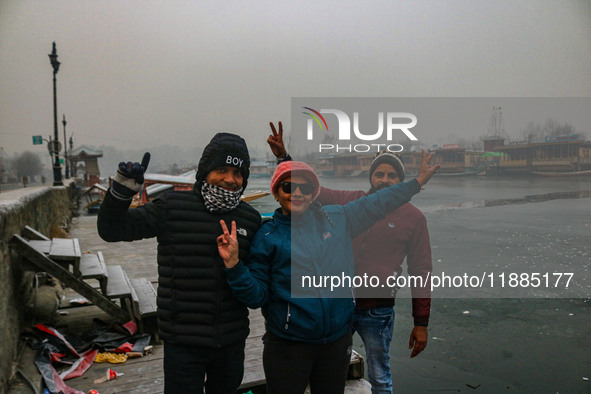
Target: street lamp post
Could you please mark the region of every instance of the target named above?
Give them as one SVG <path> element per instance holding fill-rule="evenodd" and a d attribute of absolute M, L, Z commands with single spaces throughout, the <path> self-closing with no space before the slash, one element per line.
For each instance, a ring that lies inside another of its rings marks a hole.
<path fill-rule="evenodd" d="M 48 55 L 53 69 L 53 96 L 54 118 L 54 141 L 53 152 L 54 156 L 53 171 L 54 181 L 53 186 L 63 186 L 61 168 L 59 161 L 58 138 L 57 104 L 56 87 L 56 75 L 59 69 L 60 63 L 57 59 L 56 46 L 55 41 L 53 43 L 52 53 Z"/>
<path fill-rule="evenodd" d="M 76 175 L 75 165 L 74 163 L 70 163 L 71 167 L 70 168 L 70 176 L 75 177 L 76 177 L 77 173 Z M 73 147 L 73 133 L 72 133 L 69 140 L 70 155 L 72 155 Z"/>
<path fill-rule="evenodd" d="M 67 150 L 66 126 L 66 124 L 65 113 L 64 115 L 63 113 L 63 119 L 62 123 L 63 123 L 64 143 L 64 151 L 65 171 L 65 179 L 69 179 L 70 176 L 68 159 Z"/>

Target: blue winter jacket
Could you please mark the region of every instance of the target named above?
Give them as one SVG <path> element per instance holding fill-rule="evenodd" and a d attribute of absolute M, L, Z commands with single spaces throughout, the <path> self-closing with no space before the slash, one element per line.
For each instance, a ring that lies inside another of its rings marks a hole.
<path fill-rule="evenodd" d="M 273 219 L 263 224 L 253 239 L 247 261 L 241 261 L 231 269 L 226 269 L 226 278 L 235 296 L 250 308 L 261 307 L 266 320 L 266 328 L 277 336 L 291 340 L 309 343 L 329 343 L 339 338 L 349 330 L 354 310 L 354 296 L 351 285 L 345 281 L 341 281 L 341 287 L 331 289 L 331 284 L 336 284 L 335 276 L 341 279 L 348 277 L 353 278 L 354 268 L 352 240 L 356 235 L 370 227 L 388 213 L 409 201 L 412 196 L 420 191 L 420 184 L 414 179 L 408 182 L 397 184 L 342 206 L 330 205 L 323 207 L 326 214 L 309 209 L 299 216 L 283 215 L 280 208 L 275 211 Z M 307 276 L 314 276 L 316 282 L 301 282 Z M 324 278 L 328 278 L 324 285 L 320 285 Z"/>

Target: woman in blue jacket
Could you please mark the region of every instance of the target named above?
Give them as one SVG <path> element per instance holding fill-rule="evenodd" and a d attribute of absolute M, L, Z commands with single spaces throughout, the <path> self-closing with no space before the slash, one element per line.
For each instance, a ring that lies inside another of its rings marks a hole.
<path fill-rule="evenodd" d="M 226 267 L 226 278 L 236 297 L 251 308 L 261 307 L 266 320 L 266 332 L 264 339 L 263 364 L 269 393 L 303 393 L 309 382 L 312 393 L 343 393 L 350 359 L 352 339 L 350 327 L 354 310 L 354 296 L 351 285 L 354 273 L 354 264 L 351 240 L 389 212 L 409 201 L 440 167 L 428 165 L 432 155 L 428 159 L 423 151 L 423 160 L 418 177 L 408 182 L 400 183 L 343 206 L 333 205 L 322 207 L 314 201 L 319 192 L 319 180 L 312 168 L 302 162 L 292 161 L 280 163 L 271 179 L 271 191 L 280 205 L 272 219 L 264 224 L 254 236 L 247 261 L 239 261 L 236 224 L 232 221 L 231 230 L 221 221 L 223 233 L 217 240 L 219 252 Z"/>

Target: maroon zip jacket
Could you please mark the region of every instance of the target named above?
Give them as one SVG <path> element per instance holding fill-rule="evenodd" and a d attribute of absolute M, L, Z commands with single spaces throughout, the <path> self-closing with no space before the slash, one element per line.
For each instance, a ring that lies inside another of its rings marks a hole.
<path fill-rule="evenodd" d="M 353 242 L 356 266 L 356 275 L 361 276 L 367 273 L 367 277 L 376 276 L 380 278 L 380 284 L 386 283 L 387 278 L 395 273 L 399 276 L 403 271 L 402 264 L 406 255 L 408 276 L 420 276 L 426 280 L 425 287 L 406 286 L 411 287 L 413 315 L 415 326 L 427 326 L 429 321 L 431 300 L 430 285 L 430 274 L 432 270 L 431 250 L 428 230 L 426 220 L 423 214 L 411 204 L 407 203 L 389 214 L 365 232 L 356 237 Z M 387 298 L 391 293 L 391 288 L 381 289 L 371 289 L 357 288 L 356 308 L 367 309 L 382 306 L 394 306 L 394 298 Z M 335 190 L 321 187 L 317 200 L 324 205 L 336 204 L 344 205 L 368 194 L 362 191 L 347 191 Z M 379 293 L 381 298 L 374 298 Z"/>

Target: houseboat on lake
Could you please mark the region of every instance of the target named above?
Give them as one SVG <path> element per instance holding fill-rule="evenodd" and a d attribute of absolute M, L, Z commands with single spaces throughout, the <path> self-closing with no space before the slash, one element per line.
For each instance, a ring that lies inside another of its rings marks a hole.
<path fill-rule="evenodd" d="M 465 175 L 475 175 L 481 173 L 484 169 L 484 151 L 469 151 L 464 148 L 461 148 L 459 144 L 444 144 L 442 149 L 432 149 L 428 152 L 434 153 L 433 160 L 433 164 L 439 164 L 440 168 L 437 174 L 444 175 L 452 175 L 456 176 Z"/>
<path fill-rule="evenodd" d="M 313 167 L 320 176 L 329 177 L 362 176 L 368 174 L 371 164 L 375 155 L 352 153 L 345 153 L 341 154 L 320 157 L 313 165 Z"/>
<path fill-rule="evenodd" d="M 341 153 L 343 154 L 330 155 L 319 157 L 317 161 L 311 165 L 319 175 L 324 177 L 369 176 L 369 172 L 372 162 L 377 154 L 364 153 L 366 154 L 354 153 Z M 400 155 L 405 166 L 405 170 L 406 174 L 418 174 L 422 158 L 421 151 L 416 152 L 412 152 L 401 152 Z"/>
<path fill-rule="evenodd" d="M 265 161 L 261 160 L 256 160 L 251 162 L 250 167 L 250 176 L 256 178 L 260 178 L 271 177 L 274 172 L 277 165 L 275 160 L 269 160 Z"/>
<path fill-rule="evenodd" d="M 525 142 L 513 142 L 506 146 L 500 146 L 494 149 L 502 154 L 499 164 L 499 168 L 502 174 L 531 174 L 542 175 L 546 173 L 587 173 L 591 168 L 591 142 L 580 140 L 578 135 L 546 137 L 544 141 L 531 143 Z"/>

